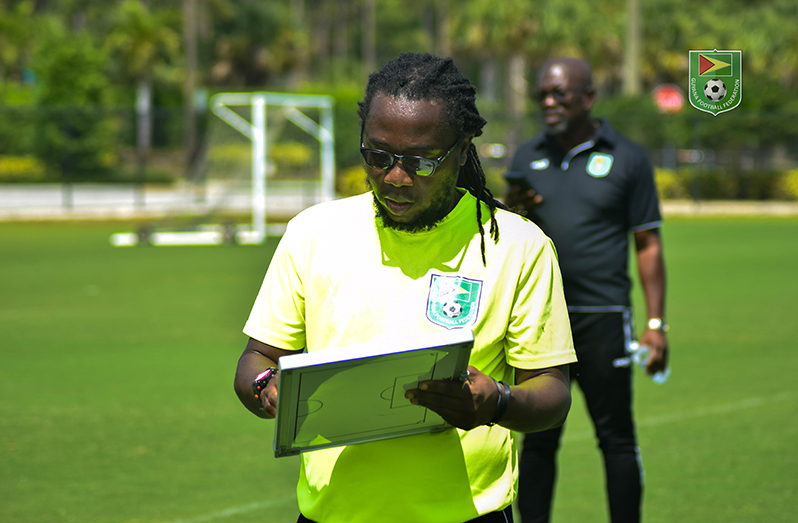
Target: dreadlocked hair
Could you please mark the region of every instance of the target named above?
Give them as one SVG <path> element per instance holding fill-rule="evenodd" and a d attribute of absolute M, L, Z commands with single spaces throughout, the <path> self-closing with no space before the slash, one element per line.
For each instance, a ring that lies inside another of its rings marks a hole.
<path fill-rule="evenodd" d="M 445 105 L 449 125 L 455 129 L 461 138 L 473 135 L 477 137 L 482 135 L 482 129 L 487 122 L 480 114 L 476 106 L 476 89 L 458 69 L 451 58 L 440 58 L 430 54 L 402 53 L 378 71 L 370 75 L 364 98 L 359 104 L 358 114 L 363 124 L 366 120 L 375 94 L 381 94 L 393 97 L 403 97 L 409 100 L 424 101 L 433 100 L 440 101 Z M 488 207 L 490 214 L 490 235 L 496 244 L 499 239 L 499 227 L 495 216 L 496 208 L 508 209 L 505 205 L 495 199 L 486 185 L 486 178 L 475 145 L 471 142 L 466 162 L 460 169 L 456 186 L 466 189 L 477 199 L 476 210 L 478 227 L 481 238 L 482 264 L 486 266 L 484 229 L 482 223 L 482 201 Z"/>

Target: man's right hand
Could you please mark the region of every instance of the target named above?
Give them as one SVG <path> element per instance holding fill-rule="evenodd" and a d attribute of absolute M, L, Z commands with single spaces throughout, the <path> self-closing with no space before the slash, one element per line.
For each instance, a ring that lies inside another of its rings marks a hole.
<path fill-rule="evenodd" d="M 543 200 L 542 196 L 533 189 L 523 189 L 517 186 L 510 186 L 504 197 L 504 202 L 512 211 L 525 216 L 535 207 L 540 204 Z"/>
<path fill-rule="evenodd" d="M 253 382 L 256 377 L 265 370 L 271 368 L 278 368 L 278 359 L 284 355 L 298 353 L 302 350 L 290 351 L 277 348 L 254 339 L 250 338 L 238 362 L 234 383 L 235 391 L 243 405 L 251 412 L 263 419 L 274 418 L 276 414 L 278 374 L 267 383 L 265 387 L 257 397 L 253 390 Z"/>
<path fill-rule="evenodd" d="M 259 399 L 264 412 L 271 418 L 276 417 L 277 398 L 279 374 L 277 374 L 274 378 L 270 380 L 265 389 L 263 389 L 260 393 Z"/>

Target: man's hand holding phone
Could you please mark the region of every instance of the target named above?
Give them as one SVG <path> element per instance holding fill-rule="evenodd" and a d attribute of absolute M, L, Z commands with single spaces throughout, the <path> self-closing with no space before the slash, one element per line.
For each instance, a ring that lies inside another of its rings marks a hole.
<path fill-rule="evenodd" d="M 522 172 L 506 172 L 502 175 L 507 185 L 507 190 L 504 198 L 504 202 L 509 208 L 518 213 L 523 215 L 527 215 L 529 211 L 541 203 L 544 199 L 531 186 Z"/>

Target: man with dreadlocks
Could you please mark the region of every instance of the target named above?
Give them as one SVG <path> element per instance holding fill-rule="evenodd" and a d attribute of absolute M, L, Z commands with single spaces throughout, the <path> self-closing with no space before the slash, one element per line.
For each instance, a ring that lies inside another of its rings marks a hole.
<path fill-rule="evenodd" d="M 360 104 L 361 148 L 370 193 L 313 206 L 292 219 L 275 253 L 244 331 L 251 338 L 238 363 L 234 387 L 242 403 L 260 418 L 274 418 L 277 397 L 277 360 L 283 355 L 305 350 L 310 352 L 460 328 L 473 329 L 476 338 L 469 362 L 469 382 L 429 380 L 406 392 L 406 402 L 431 409 L 454 427 L 450 430 L 303 453 L 298 488 L 299 522 L 338 523 L 379 522 L 446 523 L 511 521 L 517 478 L 515 431 L 534 432 L 561 425 L 570 407 L 567 365 L 575 359 L 558 266 L 551 241 L 531 222 L 502 208 L 490 195 L 473 141 L 486 123 L 475 107 L 475 89 L 449 58 L 404 53 L 370 76 L 364 99 Z"/>

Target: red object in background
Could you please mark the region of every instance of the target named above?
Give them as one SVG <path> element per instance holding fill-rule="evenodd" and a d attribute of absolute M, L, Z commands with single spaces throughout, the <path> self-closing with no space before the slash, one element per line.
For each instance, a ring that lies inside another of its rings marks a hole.
<path fill-rule="evenodd" d="M 683 109 L 685 100 L 684 94 L 681 89 L 677 86 L 669 84 L 665 84 L 657 87 L 653 93 L 654 100 L 658 107 L 660 112 L 670 114 L 677 114 Z"/>

